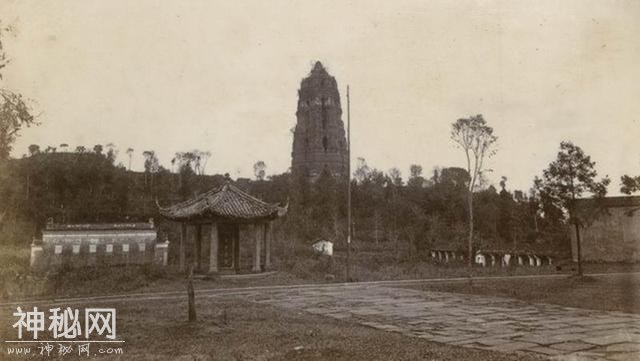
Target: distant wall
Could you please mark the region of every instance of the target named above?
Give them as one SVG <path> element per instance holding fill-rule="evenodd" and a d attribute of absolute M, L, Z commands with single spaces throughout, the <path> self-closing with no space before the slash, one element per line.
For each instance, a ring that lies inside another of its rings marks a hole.
<path fill-rule="evenodd" d="M 581 236 L 581 247 L 582 259 L 586 261 L 631 262 L 636 262 L 640 261 L 640 207 L 636 206 L 630 206 L 628 207 L 612 207 L 608 208 L 608 214 L 604 213 L 599 216 L 593 223 L 580 230 Z M 574 261 L 577 261 L 577 247 L 575 229 L 571 227 L 572 253 Z"/>

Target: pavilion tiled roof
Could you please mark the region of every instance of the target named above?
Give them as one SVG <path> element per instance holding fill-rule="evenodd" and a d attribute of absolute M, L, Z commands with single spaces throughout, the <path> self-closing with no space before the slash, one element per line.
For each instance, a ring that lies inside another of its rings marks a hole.
<path fill-rule="evenodd" d="M 220 187 L 199 195 L 191 199 L 165 208 L 160 207 L 159 211 L 162 216 L 169 219 L 179 221 L 210 219 L 221 219 L 248 221 L 269 218 L 274 218 L 284 213 L 287 210 L 275 204 L 270 204 L 252 196 L 230 183 L 228 182 Z"/>

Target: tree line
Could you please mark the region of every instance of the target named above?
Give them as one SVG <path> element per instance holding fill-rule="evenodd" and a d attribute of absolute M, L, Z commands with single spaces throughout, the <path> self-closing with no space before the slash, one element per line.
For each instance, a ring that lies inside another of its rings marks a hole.
<path fill-rule="evenodd" d="M 414 254 L 429 247 L 466 248 L 468 252 L 481 247 L 566 247 L 567 227 L 574 227 L 577 235 L 588 219 L 574 207 L 576 199 L 588 195 L 597 200 L 604 197 L 610 181 L 607 177 L 598 180 L 595 164 L 581 148 L 568 141 L 561 143 L 557 158 L 533 182 L 533 186 L 527 191 L 507 191 L 508 178 L 503 176 L 498 189 L 484 182 L 484 164 L 495 152 L 496 135 L 481 115 L 458 119 L 451 127 L 451 138 L 464 152 L 467 168 L 445 167 L 434 169 L 430 175 L 424 175 L 421 165 L 412 164 L 406 183 L 397 167 L 384 172 L 369 166 L 363 158 L 359 159 L 353 177 L 354 240 L 374 243 L 389 242 L 399 249 L 402 240 Z M 132 172 L 133 148 L 127 148 L 128 167 L 116 163 L 117 149 L 113 144 L 77 147 L 72 152 L 64 142 L 60 147 L 31 145 L 23 159 L 11 159 L 12 146 L 23 128 L 39 125 L 29 102 L 20 93 L 3 86 L 2 71 L 10 62 L 2 48 L 2 37 L 13 29 L 0 23 L 0 200 L 0 241 L 22 243 L 29 242 L 49 217 L 61 222 L 97 222 L 120 221 L 157 216 L 155 201 L 170 203 L 185 199 L 223 183 L 225 175 L 205 175 L 211 153 L 199 150 L 176 153 L 168 169 L 161 165 L 154 151 L 143 151 L 144 172 Z M 346 180 L 323 173 L 313 182 L 306 178 L 288 173 L 266 176 L 266 163 L 258 160 L 254 165 L 255 180 L 244 179 L 238 182 L 244 189 L 270 202 L 289 199 L 291 211 L 281 227 L 285 235 L 302 242 L 309 242 L 319 238 L 331 239 L 339 243 L 346 238 Z M 621 176 L 621 192 L 628 194 L 640 191 L 640 175 Z"/>

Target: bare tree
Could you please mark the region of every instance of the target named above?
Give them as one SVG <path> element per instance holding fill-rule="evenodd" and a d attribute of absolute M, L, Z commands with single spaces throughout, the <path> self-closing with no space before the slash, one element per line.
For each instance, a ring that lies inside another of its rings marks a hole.
<path fill-rule="evenodd" d="M 356 162 L 357 162 L 356 168 L 353 174 L 354 177 L 357 182 L 357 183 L 361 183 L 365 181 L 370 176 L 371 170 L 369 166 L 367 164 L 365 158 L 361 157 L 358 157 Z"/>
<path fill-rule="evenodd" d="M 118 150 L 115 144 L 111 142 L 109 143 L 107 143 L 105 147 L 107 148 L 107 157 L 111 162 L 115 162 L 116 159 L 118 154 Z"/>
<path fill-rule="evenodd" d="M 254 171 L 254 174 L 257 180 L 261 181 L 264 180 L 266 171 L 266 165 L 264 161 L 259 160 L 255 163 L 253 167 Z"/>
<path fill-rule="evenodd" d="M 134 149 L 130 147 L 126 150 L 126 154 L 128 155 L 129 159 L 128 170 L 131 171 L 132 163 L 132 158 L 134 153 Z"/>
<path fill-rule="evenodd" d="M 208 161 L 211 157 L 211 152 L 209 151 L 203 151 L 205 152 L 200 152 L 200 160 L 201 174 L 206 174 L 206 168 Z"/>
<path fill-rule="evenodd" d="M 451 138 L 459 147 L 463 149 L 467 162 L 467 171 L 470 177 L 467 196 L 469 224 L 468 245 L 468 266 L 471 267 L 473 262 L 473 232 L 474 228 L 473 207 L 473 192 L 484 169 L 484 159 L 491 156 L 496 153 L 492 148 L 497 139 L 493 132 L 493 128 L 488 126 L 482 115 L 477 115 L 466 118 L 461 118 L 452 124 Z"/>
<path fill-rule="evenodd" d="M 402 176 L 401 172 L 398 168 L 394 167 L 388 170 L 388 176 L 391 180 L 394 186 L 399 187 L 403 185 Z"/>

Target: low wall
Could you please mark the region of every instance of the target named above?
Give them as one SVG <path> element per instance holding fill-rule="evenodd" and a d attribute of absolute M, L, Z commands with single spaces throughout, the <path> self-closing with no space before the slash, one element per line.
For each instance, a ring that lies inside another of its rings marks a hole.
<path fill-rule="evenodd" d="M 31 245 L 31 267 L 33 271 L 39 273 L 66 267 L 77 268 L 89 266 L 131 265 L 154 264 L 166 267 L 168 260 L 168 242 L 156 243 L 157 234 L 155 230 L 100 230 L 78 231 L 43 231 L 43 238 L 41 242 Z"/>

